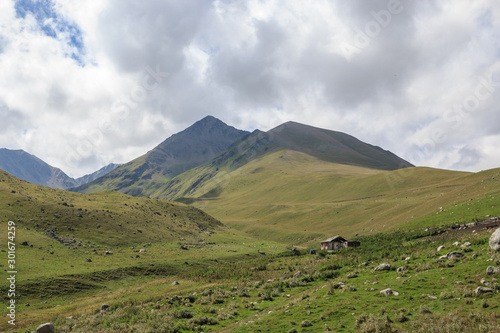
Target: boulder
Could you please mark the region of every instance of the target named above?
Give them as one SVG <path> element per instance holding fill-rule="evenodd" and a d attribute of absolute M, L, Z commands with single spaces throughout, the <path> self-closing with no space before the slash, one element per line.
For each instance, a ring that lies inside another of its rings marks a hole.
<path fill-rule="evenodd" d="M 388 289 L 381 290 L 380 293 L 387 297 L 392 295 L 397 296 L 400 294 L 398 292 L 391 289 L 392 288 L 386 288 Z"/>
<path fill-rule="evenodd" d="M 389 263 L 383 263 L 381 264 L 374 269 L 375 271 L 379 271 L 390 270 L 391 266 Z"/>
<path fill-rule="evenodd" d="M 37 333 L 55 333 L 55 329 L 53 324 L 49 322 L 41 325 L 37 327 L 36 332 Z"/>
<path fill-rule="evenodd" d="M 495 291 L 491 288 L 485 287 L 477 287 L 475 290 L 475 294 L 477 295 L 485 293 L 489 293 Z"/>
<path fill-rule="evenodd" d="M 489 240 L 489 244 L 490 248 L 496 251 L 499 251 L 500 249 L 500 228 L 498 228 L 491 236 Z"/>
<path fill-rule="evenodd" d="M 451 252 L 447 254 L 447 259 L 449 260 L 454 259 L 458 259 L 464 257 L 464 254 L 460 252 L 454 251 Z"/>
<path fill-rule="evenodd" d="M 495 274 L 496 274 L 500 273 L 500 267 L 496 267 L 490 266 L 486 268 L 486 274 L 490 275 Z"/>
<path fill-rule="evenodd" d="M 444 248 L 444 246 L 439 246 L 437 250 L 437 252 L 439 252 L 443 250 Z"/>

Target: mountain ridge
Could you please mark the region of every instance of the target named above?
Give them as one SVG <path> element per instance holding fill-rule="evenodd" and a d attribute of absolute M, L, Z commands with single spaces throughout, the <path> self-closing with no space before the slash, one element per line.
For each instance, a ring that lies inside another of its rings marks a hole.
<path fill-rule="evenodd" d="M 13 150 L 5 148 L 0 148 L 0 169 L 16 177 L 28 182 L 38 185 L 46 186 L 58 189 L 68 189 L 80 185 L 97 178 L 116 168 L 119 164 L 111 163 L 97 171 L 92 173 L 75 179 L 69 176 L 60 169 L 52 166 L 36 156 L 21 149 L 17 149 Z"/>
<path fill-rule="evenodd" d="M 82 186 L 72 189 L 77 192 L 88 193 L 105 190 L 115 190 L 135 196 L 145 196 L 149 190 L 167 182 L 174 177 L 208 161 L 220 154 L 236 141 L 248 135 L 249 132 L 237 129 L 212 116 L 206 116 L 184 130 L 174 134 L 145 154 L 125 164 L 108 174 Z"/>

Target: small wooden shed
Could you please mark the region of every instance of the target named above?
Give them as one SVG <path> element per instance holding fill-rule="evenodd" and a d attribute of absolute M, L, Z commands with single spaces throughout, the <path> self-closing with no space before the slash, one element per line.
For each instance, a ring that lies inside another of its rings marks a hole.
<path fill-rule="evenodd" d="M 333 237 L 331 237 L 323 241 L 321 241 L 321 250 L 335 250 L 339 249 L 352 247 L 356 247 L 360 246 L 360 242 L 358 241 L 347 240 L 340 236 L 341 235 L 337 235 Z"/>

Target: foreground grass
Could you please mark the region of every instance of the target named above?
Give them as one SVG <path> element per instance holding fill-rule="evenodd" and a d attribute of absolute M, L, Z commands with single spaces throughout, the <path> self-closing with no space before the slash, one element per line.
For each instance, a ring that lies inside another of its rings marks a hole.
<path fill-rule="evenodd" d="M 73 295 L 64 305 L 39 308 L 24 308 L 19 314 L 21 324 L 19 332 L 36 327 L 41 322 L 54 321 L 58 332 L 184 332 L 193 331 L 216 332 L 308 332 L 330 331 L 343 332 L 487 332 L 500 329 L 496 315 L 500 301 L 498 291 L 500 287 L 494 277 L 486 274 L 486 266 L 500 264 L 500 255 L 490 252 L 487 245 L 490 231 L 457 233 L 427 234 L 414 231 L 364 237 L 360 248 L 344 250 L 334 253 L 320 252 L 316 255 L 291 255 L 295 252 L 287 251 L 282 255 L 269 253 L 235 258 L 213 258 L 186 265 L 189 269 L 179 270 L 175 276 L 163 277 L 155 276 L 132 277 L 115 286 L 89 296 Z M 459 259 L 440 259 L 440 255 L 459 250 L 465 256 Z M 378 272 L 374 270 L 382 261 L 391 264 L 391 270 Z M 384 297 L 379 291 L 390 288 L 398 292 L 398 296 Z M 476 294 L 475 289 L 480 286 L 493 288 L 493 292 Z M 101 313 L 100 307 L 104 302 L 111 307 Z M 446 248 L 438 253 L 437 249 L 441 244 Z M 399 267 L 407 268 L 398 272 Z M 465 242 L 472 243 L 462 247 Z M 174 280 L 180 284 L 173 285 Z"/>

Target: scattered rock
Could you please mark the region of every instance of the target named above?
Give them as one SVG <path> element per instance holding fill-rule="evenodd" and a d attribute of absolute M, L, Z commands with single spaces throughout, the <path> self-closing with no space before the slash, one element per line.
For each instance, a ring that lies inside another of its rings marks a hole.
<path fill-rule="evenodd" d="M 500 267 L 496 267 L 490 266 L 486 268 L 486 274 L 490 275 L 495 274 L 496 274 L 500 273 Z"/>
<path fill-rule="evenodd" d="M 484 287 L 477 287 L 475 290 L 475 294 L 477 295 L 485 293 L 493 292 L 494 290 L 492 288 Z"/>
<path fill-rule="evenodd" d="M 446 255 L 448 260 L 454 259 L 458 259 L 464 257 L 464 254 L 460 252 L 454 251 L 451 252 Z"/>
<path fill-rule="evenodd" d="M 265 255 L 266 253 L 260 250 L 258 250 L 258 253 L 262 255 Z"/>
<path fill-rule="evenodd" d="M 37 333 L 55 333 L 55 329 L 53 324 L 49 322 L 41 325 L 37 327 L 36 332 Z"/>
<path fill-rule="evenodd" d="M 489 244 L 490 248 L 496 251 L 499 251 L 500 249 L 500 228 L 498 228 L 491 236 L 489 240 Z"/>
<path fill-rule="evenodd" d="M 454 246 L 458 246 L 461 244 L 457 241 L 454 243 L 453 244 Z"/>
<path fill-rule="evenodd" d="M 297 271 L 294 275 L 294 277 L 301 277 L 302 275 L 301 271 Z"/>
<path fill-rule="evenodd" d="M 407 270 L 408 268 L 406 266 L 402 266 L 402 267 L 397 268 L 397 272 L 402 272 Z"/>
<path fill-rule="evenodd" d="M 428 295 L 427 296 L 431 299 L 437 299 L 437 297 L 436 296 Z"/>
<path fill-rule="evenodd" d="M 92 261 L 89 257 L 88 259 L 87 257 L 86 262 L 92 262 Z"/>
<path fill-rule="evenodd" d="M 147 250 L 143 248 L 139 250 L 140 253 L 144 253 L 148 251 Z"/>
<path fill-rule="evenodd" d="M 101 308 L 101 312 L 103 312 L 107 310 L 107 308 L 108 310 L 110 306 L 107 304 L 102 304 Z"/>
<path fill-rule="evenodd" d="M 374 269 L 375 271 L 379 271 L 390 270 L 391 266 L 389 263 L 383 263 L 381 264 Z"/>
<path fill-rule="evenodd" d="M 380 293 L 387 297 L 391 295 L 398 296 L 399 294 L 399 292 L 395 291 L 390 288 L 386 288 L 388 289 L 381 290 Z"/>
<path fill-rule="evenodd" d="M 107 255 L 111 255 L 114 254 L 110 251 L 105 251 L 104 254 Z"/>
<path fill-rule="evenodd" d="M 442 251 L 445 247 L 441 245 L 441 246 L 438 247 L 437 252 L 438 252 Z"/>
<path fill-rule="evenodd" d="M 175 281 L 171 284 L 174 285 L 172 286 L 179 285 L 179 282 Z"/>
<path fill-rule="evenodd" d="M 460 246 L 463 248 L 466 248 L 470 246 L 472 244 L 470 242 L 466 242 Z"/>

